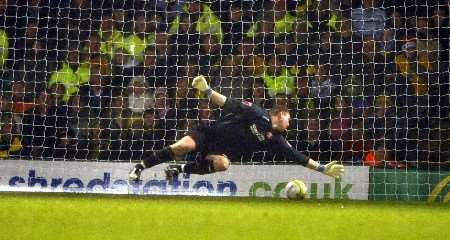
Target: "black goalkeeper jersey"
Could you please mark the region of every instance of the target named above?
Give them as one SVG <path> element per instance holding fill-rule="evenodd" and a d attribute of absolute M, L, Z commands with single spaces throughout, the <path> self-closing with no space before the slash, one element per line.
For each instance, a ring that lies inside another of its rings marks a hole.
<path fill-rule="evenodd" d="M 224 106 L 222 115 L 220 119 L 207 129 L 206 134 L 207 135 L 205 144 L 211 146 L 208 148 L 214 152 L 226 154 L 233 159 L 246 153 L 250 153 L 258 151 L 269 151 L 282 156 L 289 161 L 296 161 L 305 166 L 310 158 L 294 149 L 279 132 L 273 131 L 270 116 L 267 111 L 256 105 L 249 102 L 241 102 L 235 99 L 227 98 Z"/>

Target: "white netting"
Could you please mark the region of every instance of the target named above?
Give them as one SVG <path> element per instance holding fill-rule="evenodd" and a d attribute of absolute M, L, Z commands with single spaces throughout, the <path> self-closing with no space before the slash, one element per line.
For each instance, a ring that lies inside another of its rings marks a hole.
<path fill-rule="evenodd" d="M 289 106 L 293 120 L 287 137 L 295 148 L 321 161 L 339 160 L 349 165 L 433 168 L 449 165 L 449 79 L 448 58 L 449 36 L 448 1 L 401 1 L 397 3 L 378 1 L 306 1 L 95 1 L 76 0 L 72 1 L 8 1 L 0 7 L 0 60 L 2 77 L 1 88 L 1 158 L 119 161 L 139 160 L 144 152 L 162 148 L 178 139 L 190 128 L 198 124 L 211 124 L 221 112 L 189 87 L 191 79 L 198 74 L 208 75 L 211 86 L 228 97 L 250 100 L 268 109 L 275 104 Z M 285 161 L 261 152 L 244 157 L 239 161 L 271 164 Z"/>

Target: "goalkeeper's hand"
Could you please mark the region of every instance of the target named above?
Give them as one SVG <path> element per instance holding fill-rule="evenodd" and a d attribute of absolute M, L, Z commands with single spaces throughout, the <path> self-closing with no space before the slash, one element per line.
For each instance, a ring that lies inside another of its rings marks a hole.
<path fill-rule="evenodd" d="M 200 92 L 204 92 L 208 89 L 210 88 L 204 76 L 202 75 L 198 75 L 200 76 L 195 77 L 192 83 L 192 87 L 200 91 Z"/>
<path fill-rule="evenodd" d="M 333 161 L 329 163 L 325 165 L 324 164 L 324 169 L 323 173 L 327 175 L 335 178 L 339 178 L 343 176 L 344 172 L 344 166 L 340 164 L 337 164 L 337 161 Z"/>

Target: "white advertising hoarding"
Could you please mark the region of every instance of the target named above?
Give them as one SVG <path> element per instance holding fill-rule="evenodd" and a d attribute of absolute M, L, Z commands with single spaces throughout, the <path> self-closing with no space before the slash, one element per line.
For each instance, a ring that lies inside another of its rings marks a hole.
<path fill-rule="evenodd" d="M 206 195 L 217 196 L 250 196 L 285 197 L 284 186 L 289 180 L 300 179 L 308 185 L 308 198 L 352 199 L 367 200 L 369 185 L 369 167 L 353 167 L 349 166 L 345 168 L 346 174 L 340 181 L 298 165 L 233 165 L 225 172 L 203 175 L 194 175 L 184 174 L 180 175 L 178 180 L 170 184 L 165 179 L 163 170 L 166 165 L 163 164 L 144 171 L 140 182 L 135 184 L 129 184 L 127 180 L 127 174 L 134 164 L 126 163 L 94 162 L 60 162 L 9 160 L 2 160 L 0 164 L 0 191 L 68 192 L 130 194 Z"/>

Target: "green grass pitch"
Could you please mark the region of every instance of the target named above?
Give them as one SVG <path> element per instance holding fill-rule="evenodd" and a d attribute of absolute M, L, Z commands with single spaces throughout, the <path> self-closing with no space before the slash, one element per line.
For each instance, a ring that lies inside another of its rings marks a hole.
<path fill-rule="evenodd" d="M 23 240 L 43 239 L 48 240 L 93 239 L 98 240 L 121 239 L 250 239 L 390 239 L 450 239 L 450 204 L 438 204 L 394 202 L 340 201 L 293 201 L 285 199 L 250 198 L 222 198 L 166 196 L 128 196 L 40 193 L 0 193 L 0 240 Z"/>

